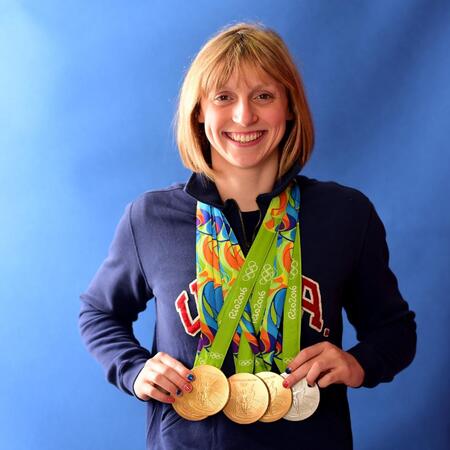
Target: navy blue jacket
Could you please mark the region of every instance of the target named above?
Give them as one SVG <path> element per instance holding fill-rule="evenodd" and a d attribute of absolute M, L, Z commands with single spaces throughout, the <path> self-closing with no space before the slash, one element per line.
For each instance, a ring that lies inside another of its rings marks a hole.
<path fill-rule="evenodd" d="M 223 210 L 245 252 L 246 248 L 241 216 L 235 200 L 221 201 L 215 185 L 200 174 L 193 174 L 188 182 L 162 190 L 145 193 L 128 206 L 118 226 L 108 255 L 81 299 L 80 327 L 82 336 L 89 350 L 104 367 L 108 379 L 124 392 L 133 395 L 133 383 L 146 360 L 159 351 L 168 353 L 188 367 L 192 367 L 199 335 L 195 291 L 195 216 L 197 199 L 214 205 Z M 395 374 L 408 365 L 414 357 L 416 338 L 414 316 L 398 290 L 397 281 L 388 264 L 388 252 L 383 225 L 369 200 L 358 191 L 332 182 L 321 182 L 297 175 L 299 167 L 295 166 L 275 186 L 273 192 L 257 196 L 257 202 L 263 215 L 272 197 L 283 191 L 291 179 L 296 176 L 301 192 L 300 220 L 303 274 L 303 310 L 301 348 L 323 341 L 342 347 L 342 314 L 343 308 L 356 330 L 359 343 L 349 350 L 365 370 L 364 386 L 369 387 L 392 380 Z M 199 422 L 189 422 L 178 416 L 171 406 L 155 401 L 148 401 L 147 449 L 272 449 L 280 447 L 284 449 L 352 449 L 352 439 L 346 387 L 342 385 L 333 385 L 321 390 L 321 403 L 314 415 L 302 422 L 281 421 L 238 426 L 221 413 Z M 152 297 L 156 303 L 156 327 L 151 351 L 142 347 L 133 335 L 132 324 Z M 233 372 L 232 359 L 228 356 L 222 369 L 228 376 Z"/>

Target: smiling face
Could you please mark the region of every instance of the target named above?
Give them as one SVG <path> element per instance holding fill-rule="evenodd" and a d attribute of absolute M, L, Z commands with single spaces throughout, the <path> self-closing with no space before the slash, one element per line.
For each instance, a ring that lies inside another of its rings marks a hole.
<path fill-rule="evenodd" d="M 278 146 L 285 133 L 287 120 L 291 119 L 286 92 L 283 86 L 267 74 L 252 67 L 247 66 L 238 72 L 234 72 L 225 84 L 202 98 L 200 104 L 199 122 L 204 123 L 205 133 L 211 146 L 211 156 L 213 169 L 223 172 L 233 168 L 246 169 L 263 169 L 270 165 L 277 169 L 278 165 Z"/>

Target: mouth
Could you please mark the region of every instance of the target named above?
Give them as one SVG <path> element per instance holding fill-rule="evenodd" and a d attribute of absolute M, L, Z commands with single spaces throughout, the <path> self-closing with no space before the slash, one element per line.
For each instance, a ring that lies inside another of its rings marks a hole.
<path fill-rule="evenodd" d="M 251 145 L 257 142 L 262 138 L 266 131 L 260 130 L 262 131 L 244 132 L 224 132 L 223 134 L 229 139 L 235 143 L 243 145 L 247 144 Z"/>

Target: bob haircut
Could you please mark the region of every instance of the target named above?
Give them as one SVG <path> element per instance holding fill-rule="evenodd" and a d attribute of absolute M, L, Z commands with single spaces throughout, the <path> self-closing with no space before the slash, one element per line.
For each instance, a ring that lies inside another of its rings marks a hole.
<path fill-rule="evenodd" d="M 297 162 L 302 166 L 309 160 L 314 144 L 314 129 L 311 115 L 307 102 L 302 81 L 296 66 L 283 40 L 276 32 L 258 24 L 239 23 L 222 30 L 206 43 L 195 58 L 187 72 L 181 88 L 176 119 L 176 129 L 177 143 L 182 160 L 185 166 L 195 172 L 202 173 L 214 181 L 214 171 L 210 164 L 211 157 L 210 146 L 205 134 L 204 125 L 198 122 L 201 98 L 224 85 L 236 70 L 240 71 L 246 65 L 263 71 L 285 87 L 288 99 L 289 109 L 293 118 L 287 122 L 285 134 L 279 145 L 280 157 L 279 161 L 278 178 L 282 176 Z"/>

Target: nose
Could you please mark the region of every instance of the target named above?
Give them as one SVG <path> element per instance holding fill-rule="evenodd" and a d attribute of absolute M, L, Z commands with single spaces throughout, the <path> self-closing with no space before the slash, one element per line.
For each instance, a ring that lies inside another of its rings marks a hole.
<path fill-rule="evenodd" d="M 233 121 L 238 124 L 245 127 L 250 125 L 254 123 L 258 120 L 256 112 L 252 104 L 248 99 L 240 99 L 235 105 L 233 112 Z"/>

